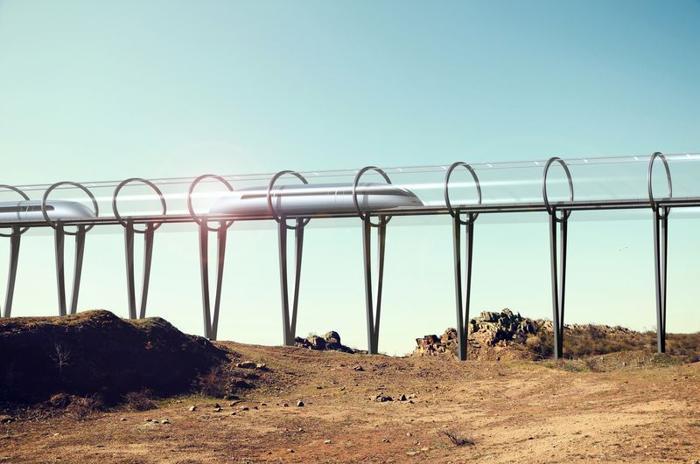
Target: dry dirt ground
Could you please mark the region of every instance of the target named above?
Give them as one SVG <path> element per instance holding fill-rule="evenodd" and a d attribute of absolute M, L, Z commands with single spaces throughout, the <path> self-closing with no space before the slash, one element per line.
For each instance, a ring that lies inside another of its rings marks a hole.
<path fill-rule="evenodd" d="M 158 409 L 141 412 L 122 410 L 95 413 L 82 420 L 66 415 L 40 420 L 22 420 L 0 425 L 0 462 L 23 463 L 250 463 L 273 462 L 318 463 L 409 463 L 413 462 L 462 463 L 680 462 L 693 464 L 700 461 L 700 364 L 635 366 L 634 354 L 605 360 L 610 370 L 602 372 L 574 363 L 558 366 L 549 362 L 509 361 L 473 361 L 461 363 L 449 357 L 399 358 L 222 343 L 251 360 L 266 363 L 270 370 L 264 383 L 236 403 L 199 396 L 178 397 L 160 401 Z M 451 442 L 444 431 L 474 442 L 459 446 Z M 372 400 L 379 392 L 394 397 L 395 401 L 380 402 Z M 411 397 L 410 401 L 396 401 L 401 394 Z"/>

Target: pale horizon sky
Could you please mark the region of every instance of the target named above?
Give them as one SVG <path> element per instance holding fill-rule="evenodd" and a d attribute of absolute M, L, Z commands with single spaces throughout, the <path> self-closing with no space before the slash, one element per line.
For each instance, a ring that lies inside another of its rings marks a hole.
<path fill-rule="evenodd" d="M 472 162 L 541 159 L 555 156 L 700 152 L 700 1 L 476 1 L 472 2 L 326 1 L 123 1 L 119 2 L 0 0 L 0 151 L 3 157 L 2 184 L 51 183 L 60 180 L 92 180 L 262 172 L 379 166 L 432 165 L 461 160 Z M 595 322 L 647 330 L 655 327 L 651 219 L 588 222 L 572 217 L 566 322 Z M 380 350 L 394 354 L 411 351 L 415 338 L 454 326 L 451 232 L 448 219 L 416 227 L 396 220 L 388 230 L 386 281 Z M 476 234 L 472 313 L 509 307 L 533 318 L 551 317 L 547 223 L 545 218 L 527 222 L 478 225 Z M 349 345 L 366 348 L 360 226 L 352 222 L 337 228 L 310 227 L 305 244 L 298 335 L 337 330 Z M 281 344 L 276 230 L 236 230 L 230 233 L 219 338 L 261 344 Z M 149 310 L 191 333 L 202 334 L 196 229 L 157 234 Z M 700 331 L 697 282 L 700 277 L 699 220 L 672 217 L 670 225 L 668 331 Z M 80 308 L 104 308 L 127 316 L 122 235 L 119 228 L 88 236 Z M 49 235 L 39 233 L 24 238 L 13 315 L 56 314 L 53 244 Z M 0 269 L 5 269 L 9 243 L 0 247 Z"/>

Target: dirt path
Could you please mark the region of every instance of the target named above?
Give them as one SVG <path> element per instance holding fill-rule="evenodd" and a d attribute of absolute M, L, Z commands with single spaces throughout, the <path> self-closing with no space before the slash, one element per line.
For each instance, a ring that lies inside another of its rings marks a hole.
<path fill-rule="evenodd" d="M 572 372 L 532 362 L 459 362 L 445 358 L 395 358 L 227 344 L 248 359 L 264 362 L 271 368 L 273 381 L 253 391 L 238 404 L 201 397 L 186 397 L 163 401 L 157 410 L 142 412 L 119 411 L 97 414 L 83 421 L 64 416 L 41 421 L 20 421 L 0 426 L 0 462 L 23 463 L 249 463 L 270 462 L 329 463 L 347 462 L 368 463 L 408 462 L 469 463 L 673 462 L 700 463 L 700 364 L 646 368 L 625 367 L 611 372 Z M 475 443 L 456 446 L 443 432 L 450 432 Z M 371 399 L 381 393 L 394 397 L 395 401 L 378 402 Z M 402 393 L 411 399 L 397 401 Z M 217 401 L 223 408 L 217 412 L 214 405 Z M 167 419 L 167 424 L 149 421 Z"/>

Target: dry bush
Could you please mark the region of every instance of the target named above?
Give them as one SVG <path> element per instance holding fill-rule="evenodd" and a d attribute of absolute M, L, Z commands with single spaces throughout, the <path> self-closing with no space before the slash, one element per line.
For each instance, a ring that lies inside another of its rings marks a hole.
<path fill-rule="evenodd" d="M 225 397 L 229 392 L 227 383 L 223 377 L 221 368 L 217 367 L 204 374 L 199 376 L 197 383 L 197 388 L 202 395 L 220 398 Z"/>
<path fill-rule="evenodd" d="M 249 369 L 242 369 L 238 370 L 230 365 L 222 365 L 214 368 L 204 374 L 200 375 L 195 383 L 195 390 L 203 395 L 218 398 L 223 398 L 236 397 L 236 393 L 255 387 L 255 383 L 261 376 L 255 372 L 249 372 Z"/>
<path fill-rule="evenodd" d="M 134 411 L 145 411 L 150 410 L 158 408 L 156 404 L 150 397 L 150 393 L 147 391 L 142 391 L 140 392 L 130 392 L 124 395 L 124 401 L 128 409 Z"/>
<path fill-rule="evenodd" d="M 460 436 L 455 432 L 443 430 L 445 431 L 440 432 L 447 437 L 453 445 L 460 447 L 463 446 L 475 446 L 475 442 L 473 438 L 465 436 Z"/>
<path fill-rule="evenodd" d="M 99 395 L 90 395 L 92 396 L 82 397 L 75 396 L 71 397 L 71 401 L 65 409 L 66 412 L 79 420 L 83 420 L 93 414 L 104 409 L 104 403 Z"/>

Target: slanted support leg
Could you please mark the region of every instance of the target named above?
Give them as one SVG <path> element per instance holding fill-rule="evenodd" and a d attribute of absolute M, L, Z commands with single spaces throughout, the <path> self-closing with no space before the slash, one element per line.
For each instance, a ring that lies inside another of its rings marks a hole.
<path fill-rule="evenodd" d="M 67 313 L 67 303 L 65 283 L 65 239 L 66 233 L 63 224 L 59 222 L 55 227 L 55 251 L 58 301 L 59 315 L 64 317 Z M 86 229 L 85 225 L 80 225 L 75 233 L 75 259 L 72 295 L 71 296 L 70 314 L 75 314 L 77 310 L 78 299 L 82 272 L 82 268 L 84 252 Z"/>
<path fill-rule="evenodd" d="M 62 224 L 58 223 L 55 228 L 55 258 L 56 264 L 57 286 L 59 316 L 66 316 L 65 277 L 65 262 L 64 258 L 65 254 L 65 232 Z"/>
<path fill-rule="evenodd" d="M 78 231 L 75 236 L 75 249 L 74 272 L 72 295 L 70 310 L 70 314 L 77 314 L 77 309 L 81 279 L 84 253 L 85 239 L 86 235 L 85 226 L 78 226 Z"/>
<path fill-rule="evenodd" d="M 146 224 L 145 229 L 137 232 L 144 234 L 144 258 L 143 279 L 141 293 L 140 308 L 137 316 L 135 277 L 135 257 L 134 244 L 136 231 L 134 227 L 133 221 L 129 219 L 125 225 L 125 251 L 127 283 L 127 291 L 129 314 L 129 319 L 145 318 L 152 261 L 155 225 L 151 223 Z"/>
<path fill-rule="evenodd" d="M 371 230 L 373 225 L 370 221 L 370 217 L 366 216 L 363 220 L 363 254 L 365 283 L 366 311 L 368 338 L 368 354 L 378 354 L 378 346 L 380 323 L 382 297 L 384 266 L 385 245 L 386 239 L 386 222 L 384 218 L 380 218 L 380 223 L 377 227 L 378 231 L 378 268 L 377 272 L 378 276 L 376 299 L 376 304 L 373 293 L 371 263 Z"/>
<path fill-rule="evenodd" d="M 128 305 L 129 315 L 129 319 L 136 319 L 137 317 L 136 311 L 135 288 L 134 261 L 134 243 L 135 235 L 134 226 L 132 221 L 127 221 L 124 231 L 125 237 L 125 260 L 126 264 L 127 286 Z"/>
<path fill-rule="evenodd" d="M 669 207 L 659 207 L 654 212 L 654 227 L 653 231 L 654 239 L 655 277 L 656 310 L 657 320 L 657 353 L 665 353 L 666 349 L 666 318 L 667 296 L 667 263 L 668 241 L 668 219 Z"/>
<path fill-rule="evenodd" d="M 211 340 L 216 340 L 218 329 L 218 322 L 220 311 L 224 267 L 226 246 L 227 228 L 226 222 L 221 222 L 217 230 L 217 274 L 214 309 L 212 318 L 209 283 L 208 236 L 209 229 L 206 222 L 201 222 L 199 226 L 200 262 L 204 329 L 205 337 Z"/>
<path fill-rule="evenodd" d="M 554 359 L 560 359 L 563 355 L 564 323 L 565 293 L 566 278 L 568 217 L 566 213 L 558 218 L 555 212 L 549 216 L 550 240 L 551 274 L 552 292 L 553 323 L 554 343 Z M 559 248 L 559 257 L 557 257 L 557 248 Z"/>
<path fill-rule="evenodd" d="M 18 266 L 18 261 L 20 246 L 21 233 L 19 227 L 14 227 L 10 239 L 11 242 L 10 247 L 10 257 L 9 268 L 5 300 L 4 312 L 3 316 L 7 318 L 11 317 L 13 297 Z"/>
<path fill-rule="evenodd" d="M 477 214 L 469 213 L 467 222 L 462 222 L 457 214 L 453 218 L 453 240 L 454 262 L 455 292 L 456 309 L 458 342 L 458 353 L 459 359 L 463 361 L 467 359 L 468 333 L 471 285 L 473 247 L 474 223 Z M 465 226 L 465 260 L 464 289 L 462 284 L 461 225 Z"/>
<path fill-rule="evenodd" d="M 280 284 L 283 327 L 283 342 L 285 346 L 293 346 L 295 342 L 299 297 L 301 271 L 303 250 L 304 228 L 305 224 L 303 218 L 296 219 L 295 234 L 295 272 L 294 287 L 291 306 L 291 315 L 290 312 L 290 306 L 288 276 L 287 239 L 289 227 L 283 219 L 278 224 L 278 236 L 280 268 Z"/>

